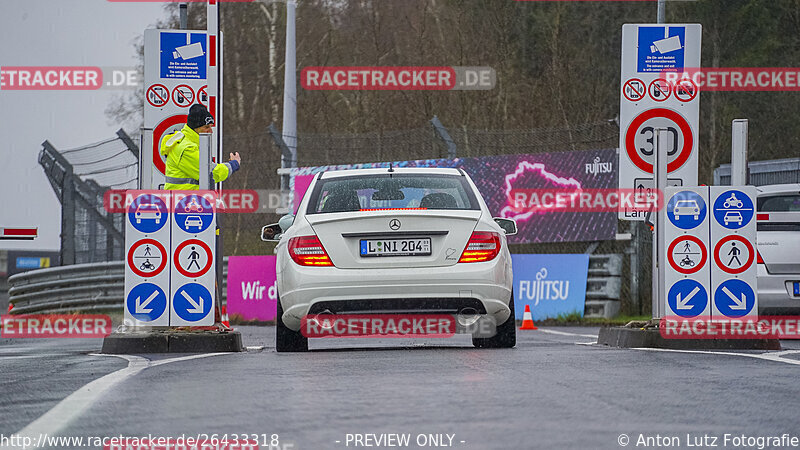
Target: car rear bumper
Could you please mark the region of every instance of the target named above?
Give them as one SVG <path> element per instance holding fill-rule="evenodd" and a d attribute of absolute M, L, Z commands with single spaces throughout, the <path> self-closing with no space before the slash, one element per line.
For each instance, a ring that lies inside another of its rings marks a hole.
<path fill-rule="evenodd" d="M 335 314 L 357 313 L 362 314 L 406 313 L 413 314 L 454 314 L 466 308 L 471 308 L 472 312 L 490 316 L 498 323 L 506 322 L 510 314 L 509 303 L 511 299 L 511 271 L 505 266 L 511 262 L 506 254 L 490 262 L 482 263 L 456 264 L 452 266 L 421 269 L 417 268 L 365 269 L 341 269 L 334 267 L 303 267 L 290 262 L 278 276 L 278 289 L 281 303 L 284 311 L 283 322 L 290 329 L 299 330 L 304 316 L 328 311 Z"/>
<path fill-rule="evenodd" d="M 773 315 L 800 314 L 800 297 L 793 294 L 793 284 L 800 281 L 800 274 L 769 274 L 763 264 L 758 264 L 758 276 L 757 280 L 758 290 L 759 312 L 762 315 Z"/>

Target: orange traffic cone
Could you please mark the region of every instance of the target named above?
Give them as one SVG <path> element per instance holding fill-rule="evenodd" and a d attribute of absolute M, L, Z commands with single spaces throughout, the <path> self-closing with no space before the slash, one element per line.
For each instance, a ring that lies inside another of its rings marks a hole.
<path fill-rule="evenodd" d="M 538 329 L 535 325 L 532 319 L 532 315 L 531 313 L 530 306 L 526 304 L 525 311 L 524 310 L 523 320 L 520 330 L 536 330 Z"/>
<path fill-rule="evenodd" d="M 228 328 L 230 328 L 229 316 L 228 315 L 227 310 L 227 306 L 226 304 L 221 306 L 221 323 Z"/>

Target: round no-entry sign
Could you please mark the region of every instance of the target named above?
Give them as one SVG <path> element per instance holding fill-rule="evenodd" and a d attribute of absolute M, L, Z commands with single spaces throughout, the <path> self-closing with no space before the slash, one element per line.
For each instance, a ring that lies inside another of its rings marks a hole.
<path fill-rule="evenodd" d="M 671 267 L 678 272 L 684 274 L 691 274 L 697 272 L 704 267 L 707 259 L 707 252 L 705 244 L 697 237 L 692 235 L 682 235 L 674 240 L 669 246 L 667 252 L 667 258 Z"/>
<path fill-rule="evenodd" d="M 127 263 L 132 272 L 141 277 L 147 278 L 158 275 L 166 266 L 168 255 L 163 245 L 159 242 L 153 239 L 143 239 L 133 244 L 129 250 L 127 256 Z"/>
<path fill-rule="evenodd" d="M 213 255 L 209 245 L 202 241 L 197 239 L 189 239 L 178 245 L 175 250 L 173 260 L 176 269 L 185 276 L 191 278 L 196 278 L 204 275 L 208 272 L 212 265 L 213 259 Z"/>
<path fill-rule="evenodd" d="M 714 257 L 716 265 L 725 272 L 731 274 L 739 274 L 747 270 L 754 263 L 756 251 L 750 241 L 739 235 L 729 235 L 719 241 L 714 248 Z"/>
<path fill-rule="evenodd" d="M 627 129 L 625 136 L 626 153 L 635 166 L 644 172 L 652 174 L 653 170 L 652 158 L 654 151 L 655 135 L 655 128 L 662 127 L 667 128 L 671 138 L 668 144 L 668 172 L 673 172 L 680 168 L 688 161 L 692 151 L 695 139 L 691 127 L 686 119 L 679 113 L 673 110 L 665 108 L 655 108 L 643 112 L 633 119 Z"/>

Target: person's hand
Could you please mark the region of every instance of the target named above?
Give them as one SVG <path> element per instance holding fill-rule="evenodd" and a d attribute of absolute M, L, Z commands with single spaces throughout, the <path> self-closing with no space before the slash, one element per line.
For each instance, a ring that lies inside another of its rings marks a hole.
<path fill-rule="evenodd" d="M 238 152 L 234 152 L 236 153 L 230 153 L 230 160 L 234 160 L 241 164 L 241 158 Z"/>

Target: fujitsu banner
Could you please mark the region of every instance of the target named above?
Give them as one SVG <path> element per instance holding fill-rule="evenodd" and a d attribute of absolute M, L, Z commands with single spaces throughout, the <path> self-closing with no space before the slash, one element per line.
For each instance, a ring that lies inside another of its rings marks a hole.
<path fill-rule="evenodd" d="M 633 190 L 623 192 L 617 189 L 617 158 L 615 149 L 481 157 L 477 158 L 437 159 L 393 162 L 393 167 L 435 167 L 460 168 L 467 172 L 476 184 L 493 216 L 515 219 L 520 232 L 507 238 L 511 244 L 610 240 L 614 239 L 617 231 L 617 211 L 625 204 L 639 200 L 652 203 L 660 199 L 651 197 L 638 200 Z M 292 170 L 292 185 L 295 193 L 294 208 L 298 206 L 314 175 L 322 171 L 389 167 L 390 162 L 298 168 Z"/>

